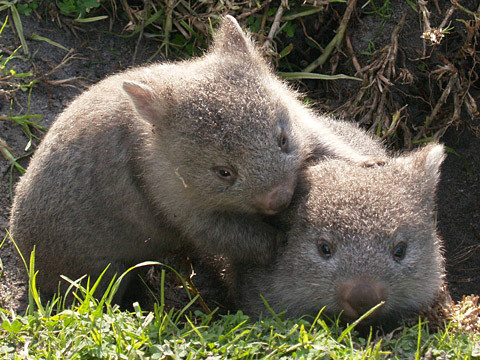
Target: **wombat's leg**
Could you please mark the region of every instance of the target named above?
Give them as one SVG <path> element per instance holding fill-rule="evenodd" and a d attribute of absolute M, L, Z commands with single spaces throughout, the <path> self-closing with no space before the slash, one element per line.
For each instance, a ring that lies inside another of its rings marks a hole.
<path fill-rule="evenodd" d="M 106 261 L 100 262 L 96 272 L 99 273 L 104 270 L 108 264 L 109 266 L 108 270 L 105 273 L 101 281 L 101 283 L 95 292 L 95 295 L 97 299 L 102 297 L 107 289 L 114 276 L 115 276 L 115 283 L 123 273 L 128 269 L 123 263 L 114 261 L 109 263 L 107 259 Z M 115 293 L 113 299 L 113 303 L 117 304 L 121 304 L 124 296 L 133 278 L 132 272 L 128 272 L 122 279 L 118 288 Z"/>
<path fill-rule="evenodd" d="M 75 264 L 83 264 L 82 269 L 77 269 L 68 276 L 69 279 L 74 281 L 86 274 L 90 277 L 89 288 L 91 289 L 102 272 L 108 267 L 108 268 L 103 275 L 93 295 L 96 299 L 100 300 L 104 295 L 107 290 L 109 285 L 112 280 L 114 275 L 116 274 L 115 281 L 123 274 L 127 267 L 123 263 L 114 261 L 109 261 L 105 259 L 88 258 L 78 262 Z M 120 304 L 131 279 L 131 275 L 127 274 L 122 280 L 118 289 L 113 298 L 113 303 Z M 65 291 L 71 284 L 62 279 L 61 285 L 60 294 L 65 296 Z M 71 304 L 74 298 L 71 292 L 76 292 L 74 287 L 67 296 L 66 304 Z M 83 287 L 87 287 L 87 277 L 81 280 L 81 284 Z M 78 290 L 77 293 L 81 299 L 83 299 L 81 294 Z"/>
<path fill-rule="evenodd" d="M 145 296 L 145 292 L 142 292 L 144 285 L 141 281 L 140 277 L 145 277 L 148 267 L 144 266 L 143 267 L 135 268 L 131 270 L 123 276 L 119 285 L 112 299 L 112 304 L 116 304 L 123 308 L 130 309 L 133 302 L 142 301 Z M 111 262 L 109 265 L 107 260 L 99 262 L 97 273 L 104 270 L 108 264 L 109 268 L 105 273 L 99 285 L 94 294 L 96 299 L 101 299 L 105 293 L 114 275 L 116 274 L 114 284 L 124 272 L 130 268 L 130 267 L 121 262 Z M 97 278 L 95 275 L 95 277 L 91 277 L 90 286 L 94 283 Z"/>
<path fill-rule="evenodd" d="M 234 214 L 223 214 L 214 214 L 203 219 L 196 218 L 194 223 L 191 224 L 194 235 L 192 239 L 195 245 L 201 249 L 204 249 L 210 253 L 218 253 L 227 255 L 234 262 L 250 262 L 263 264 L 270 263 L 275 253 L 276 247 L 280 232 L 273 227 L 263 222 L 258 218 L 253 216 Z"/>

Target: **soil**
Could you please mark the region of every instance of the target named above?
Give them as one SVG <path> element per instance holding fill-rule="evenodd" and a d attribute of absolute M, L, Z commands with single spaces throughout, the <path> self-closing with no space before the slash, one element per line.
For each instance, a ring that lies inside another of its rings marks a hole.
<path fill-rule="evenodd" d="M 42 125 L 48 126 L 65 106 L 86 87 L 113 73 L 131 66 L 138 38 L 125 39 L 111 34 L 122 32 L 118 21 L 110 33 L 106 23 L 83 24 L 79 30 L 64 25 L 60 29 L 56 23 L 32 15 L 28 17 L 22 17 L 26 37 L 36 34 L 59 43 L 72 51 L 66 51 L 42 41 L 27 40 L 30 52 L 34 54 L 31 61 L 13 60 L 8 65 L 15 65 L 16 72 L 33 71 L 38 80 L 31 94 L 31 103 L 28 107 L 28 94 L 21 91 L 7 94 L 3 90 L 14 90 L 7 87 L 0 89 L 0 115 L 10 114 L 10 100 L 13 99 L 12 114 L 41 114 L 43 118 Z M 464 123 L 450 127 L 441 140 L 452 150 L 442 167 L 442 177 L 438 193 L 438 224 L 439 232 L 444 241 L 448 284 L 453 298 L 458 301 L 464 295 L 480 293 L 480 140 Z M 4 268 L 0 283 L 0 307 L 23 312 L 27 304 L 26 285 L 20 274 L 25 271 L 10 241 L 6 241 L 0 251 L 0 257 Z M 192 263 L 196 274 L 193 280 L 210 308 L 220 306 L 224 309 L 229 307 L 217 267 L 213 266 L 212 260 L 184 259 L 172 258 L 165 261 L 187 269 L 183 274 L 190 274 Z M 306 81 L 306 91 L 324 108 L 334 108 L 342 101 L 358 91 L 358 86 L 350 81 L 339 81 L 334 84 L 322 85 L 318 82 Z M 0 162 L 0 235 L 3 239 L 8 224 L 12 186 L 19 178 L 18 170 L 11 171 L 11 163 L 2 156 Z M 5 120 L 0 120 L 0 136 L 17 156 L 25 154 L 25 148 L 29 140 L 18 124 Z M 376 14 L 370 14 L 358 19 L 350 30 L 353 46 L 359 48 L 366 46 L 365 39 L 372 30 Z M 182 307 L 187 296 L 178 287 L 178 281 L 173 278 L 167 280 L 169 288 L 167 300 L 171 306 Z M 0 36 L 0 52 L 5 55 L 11 53 L 19 44 L 18 38 L 8 26 Z M 394 16 L 383 25 L 387 30 L 382 34 L 391 34 L 402 13 L 411 11 L 407 2 L 394 2 L 395 6 Z M 156 44 L 143 39 L 137 53 L 137 64 L 145 61 L 157 51 Z M 409 116 L 421 122 L 425 117 L 425 108 L 412 106 Z M 403 33 L 401 42 L 410 40 L 421 51 L 423 44 L 418 37 Z M 390 37 L 386 35 L 376 38 L 377 48 L 389 42 Z M 158 272 L 149 273 L 150 282 L 158 284 Z M 305 59 L 314 58 L 314 54 L 300 53 L 295 55 Z M 70 58 L 66 63 L 54 70 L 66 56 Z M 28 157 L 19 161 L 25 168 L 28 164 Z M 418 15 L 410 14 L 414 22 L 418 22 Z M 406 29 L 412 32 L 412 23 L 407 23 Z M 132 293 L 132 299 L 145 296 Z M 4 14 L 0 12 L 0 19 L 3 23 Z M 334 99 L 332 93 L 341 95 Z M 39 142 L 35 140 L 32 148 Z M 35 132 L 40 138 L 42 133 Z M 340 67 L 348 65 L 340 63 Z M 151 299 L 144 302 L 151 303 Z"/>

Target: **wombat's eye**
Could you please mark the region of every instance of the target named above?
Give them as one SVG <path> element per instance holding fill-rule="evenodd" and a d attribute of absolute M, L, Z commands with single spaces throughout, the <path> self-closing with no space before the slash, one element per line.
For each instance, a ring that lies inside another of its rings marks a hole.
<path fill-rule="evenodd" d="M 232 183 L 235 181 L 236 177 L 234 170 L 228 167 L 215 167 L 211 170 L 213 170 L 217 176 L 218 177 L 222 180 Z"/>
<path fill-rule="evenodd" d="M 402 260 L 405 257 L 406 253 L 407 246 L 405 243 L 401 242 L 400 243 L 396 245 L 393 249 L 392 253 L 394 260 L 398 262 Z"/>
<path fill-rule="evenodd" d="M 287 133 L 282 129 L 278 139 L 278 144 L 282 152 L 288 152 L 289 150 L 289 141 Z"/>
<path fill-rule="evenodd" d="M 334 252 L 333 246 L 330 243 L 323 239 L 319 240 L 317 240 L 317 247 L 320 254 L 320 255 L 326 259 L 328 259 L 332 257 Z"/>

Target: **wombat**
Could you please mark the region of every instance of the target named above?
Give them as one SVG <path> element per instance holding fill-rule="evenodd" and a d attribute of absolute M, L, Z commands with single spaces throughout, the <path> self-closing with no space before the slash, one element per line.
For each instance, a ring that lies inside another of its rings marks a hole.
<path fill-rule="evenodd" d="M 435 196 L 440 166 L 445 156 L 442 145 L 432 144 L 406 155 L 390 158 L 383 167 L 359 168 L 338 159 L 326 160 L 304 170 L 299 178 L 298 189 L 288 210 L 276 216 L 279 223 L 287 228 L 286 242 L 271 265 L 234 265 L 232 270 L 234 295 L 241 309 L 253 316 L 268 313 L 260 294 L 276 312 L 285 311 L 287 317 L 298 317 L 304 315 L 316 315 L 325 307 L 323 313 L 330 316 L 343 313 L 342 318 L 348 321 L 354 320 L 382 301 L 386 302 L 369 317 L 370 323 L 393 323 L 433 301 L 443 283 L 444 267 L 440 240 L 436 233 Z"/>
<path fill-rule="evenodd" d="M 206 254 L 226 254 L 240 262 L 268 263 L 274 251 L 279 232 L 264 221 L 264 216 L 276 214 L 288 206 L 296 185 L 298 171 L 308 159 L 327 155 L 346 159 L 357 165 L 370 165 L 377 160 L 354 149 L 329 129 L 328 123 L 302 105 L 297 95 L 274 75 L 250 39 L 243 32 L 234 18 L 226 16 L 217 34 L 213 48 L 204 56 L 188 61 L 139 67 L 109 77 L 95 85 L 75 99 L 56 120 L 35 153 L 26 172 L 17 185 L 11 214 L 10 231 L 25 256 L 36 246 L 37 282 L 42 293 L 49 295 L 57 291 L 60 274 L 75 278 L 87 274 L 95 277 L 110 263 L 110 274 L 121 273 L 128 267 L 178 249 L 188 242 Z"/>

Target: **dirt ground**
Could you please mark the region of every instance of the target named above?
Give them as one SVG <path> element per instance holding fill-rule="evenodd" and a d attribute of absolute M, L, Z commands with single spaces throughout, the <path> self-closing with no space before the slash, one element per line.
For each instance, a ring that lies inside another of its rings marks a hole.
<path fill-rule="evenodd" d="M 12 61 L 17 72 L 34 70 L 38 83 L 34 86 L 29 109 L 27 105 L 28 93 L 17 92 L 13 99 L 13 114 L 41 114 L 44 119 L 43 124 L 48 126 L 63 108 L 86 87 L 108 75 L 131 66 L 137 38 L 125 39 L 100 31 L 108 30 L 106 22 L 83 26 L 77 37 L 68 27 L 59 28 L 54 22 L 42 20 L 33 15 L 22 19 L 26 37 L 36 34 L 48 38 L 65 46 L 71 53 L 42 41 L 27 40 L 30 50 L 34 55 L 31 62 Z M 442 178 L 438 194 L 438 229 L 444 241 L 448 282 L 453 298 L 458 300 L 464 295 L 480 293 L 480 140 L 464 124 L 457 127 L 450 127 L 441 140 L 456 153 L 450 153 L 442 168 Z M 0 255 L 4 268 L 0 283 L 0 307 L 22 310 L 26 307 L 25 284 L 18 275 L 24 270 L 18 263 L 12 246 L 8 240 L 0 250 Z M 199 266 L 195 268 L 197 275 L 194 279 L 200 291 L 212 308 L 225 303 L 225 289 L 218 283 L 209 266 Z M 4 236 L 8 221 L 11 202 L 10 163 L 4 157 L 0 157 L 0 237 Z M 336 100 L 328 99 L 328 91 L 335 87 L 335 93 L 347 97 L 358 90 L 351 81 L 341 81 L 335 84 L 319 85 L 318 81 L 307 81 L 308 91 L 320 104 L 324 95 L 326 104 L 342 100 L 338 96 Z M 23 155 L 28 139 L 19 125 L 7 120 L 0 120 L 0 138 L 4 140 L 17 156 Z M 371 32 L 373 17 L 365 16 L 351 30 L 353 47 L 366 46 L 361 40 L 366 33 Z M 7 55 L 19 45 L 17 36 L 7 27 L 0 37 L 0 52 Z M 156 51 L 155 44 L 143 41 L 137 54 L 138 64 L 146 60 Z M 409 8 L 402 2 L 404 8 L 396 10 L 395 16 L 385 27 L 392 26 L 385 33 L 390 34 L 402 15 Z M 9 113 L 10 101 L 0 88 L 0 115 Z M 425 115 L 419 105 L 416 114 L 414 108 L 409 116 L 420 118 Z M 412 36 L 407 32 L 413 29 L 407 28 L 402 40 Z M 19 173 L 13 170 L 13 183 L 18 179 Z M 388 42 L 389 34 L 383 39 L 378 37 L 377 42 Z M 22 159 L 20 163 L 26 167 L 29 159 Z M 306 59 L 314 55 L 298 53 Z M 61 67 L 54 69 L 63 60 L 67 60 Z M 115 28 L 113 32 L 120 32 L 121 28 Z M 0 14 L 0 19 L 3 23 L 4 14 Z M 478 84 L 472 87 L 478 92 Z M 416 38 L 420 47 L 422 42 Z"/>

